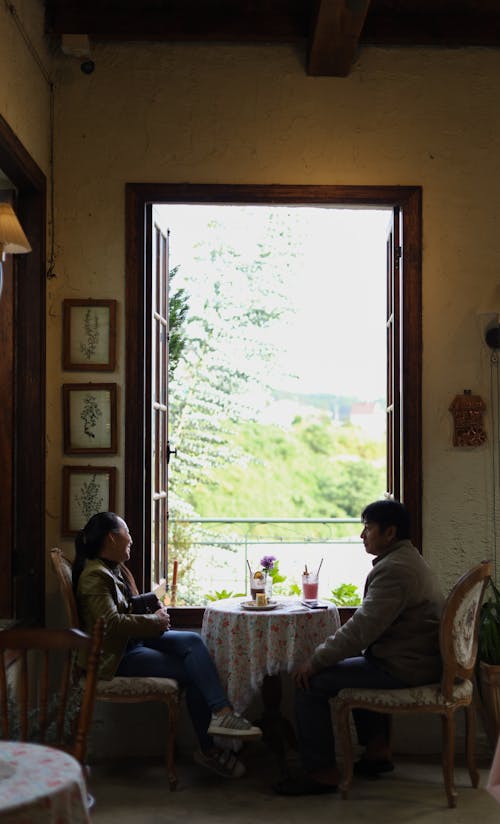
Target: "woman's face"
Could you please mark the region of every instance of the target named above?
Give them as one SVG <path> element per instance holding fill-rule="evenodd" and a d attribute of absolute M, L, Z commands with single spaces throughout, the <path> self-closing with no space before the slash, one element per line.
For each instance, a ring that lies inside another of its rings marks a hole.
<path fill-rule="evenodd" d="M 127 525 L 122 519 L 119 519 L 119 530 L 108 533 L 101 556 L 116 563 L 122 563 L 126 561 L 130 558 L 132 541 Z"/>

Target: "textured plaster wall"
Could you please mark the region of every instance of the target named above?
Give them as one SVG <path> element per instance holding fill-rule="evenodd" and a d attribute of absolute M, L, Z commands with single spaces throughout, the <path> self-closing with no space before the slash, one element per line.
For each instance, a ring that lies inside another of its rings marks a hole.
<path fill-rule="evenodd" d="M 119 360 L 115 378 L 124 389 L 124 187 L 125 181 L 417 185 L 423 186 L 423 381 L 424 553 L 447 588 L 468 565 L 492 554 L 493 525 L 491 420 L 489 398 L 489 352 L 482 342 L 477 312 L 500 310 L 500 112 L 500 50 L 365 49 L 348 79 L 307 77 L 303 69 L 303 55 L 290 46 L 124 45 L 94 48 L 95 73 L 84 77 L 77 61 L 62 57 L 58 62 L 56 123 L 58 279 L 49 284 L 48 489 L 48 543 L 60 542 L 60 491 L 61 443 L 60 392 L 61 300 L 65 297 L 116 297 L 119 302 Z M 488 444 L 475 450 L 452 448 L 452 420 L 447 406 L 465 387 L 481 394 L 487 402 Z M 120 502 L 123 495 L 123 430 L 118 458 Z M 119 408 L 123 423 L 123 394 Z"/>
<path fill-rule="evenodd" d="M 0 113 L 39 166 L 47 175 L 49 156 L 49 128 L 50 114 L 49 85 L 43 72 L 50 77 L 52 58 L 44 33 L 44 12 L 42 0 L 16 0 L 15 7 L 18 17 L 42 64 L 41 69 L 21 34 L 13 16 L 7 9 L 4 3 L 0 3 Z"/>

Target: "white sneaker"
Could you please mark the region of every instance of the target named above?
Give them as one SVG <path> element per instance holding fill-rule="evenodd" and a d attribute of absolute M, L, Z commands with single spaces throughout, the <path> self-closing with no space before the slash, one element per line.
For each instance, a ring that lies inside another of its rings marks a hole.
<path fill-rule="evenodd" d="M 245 718 L 231 711 L 225 714 L 213 714 L 211 720 L 208 730 L 208 735 L 229 736 L 235 737 L 254 738 L 261 737 L 263 731 L 258 727 L 254 726 Z"/>
<path fill-rule="evenodd" d="M 234 779 L 242 777 L 246 772 L 245 764 L 238 760 L 235 754 L 229 750 L 220 750 L 211 755 L 207 755 L 200 751 L 196 751 L 193 756 L 195 762 L 220 776 L 227 778 Z"/>

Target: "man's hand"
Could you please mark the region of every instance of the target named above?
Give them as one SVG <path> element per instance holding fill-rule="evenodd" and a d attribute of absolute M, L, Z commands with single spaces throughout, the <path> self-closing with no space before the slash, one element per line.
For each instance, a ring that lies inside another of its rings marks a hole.
<path fill-rule="evenodd" d="M 170 628 L 170 617 L 168 611 L 165 607 L 161 607 L 154 613 L 159 619 L 159 624 L 162 632 L 167 632 Z"/>
<path fill-rule="evenodd" d="M 314 674 L 314 669 L 310 660 L 300 666 L 293 672 L 292 677 L 296 686 L 305 690 L 309 690 L 309 681 L 310 677 Z"/>

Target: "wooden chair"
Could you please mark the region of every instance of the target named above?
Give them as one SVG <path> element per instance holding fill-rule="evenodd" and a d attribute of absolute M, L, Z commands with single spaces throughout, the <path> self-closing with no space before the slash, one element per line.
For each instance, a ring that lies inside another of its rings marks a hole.
<path fill-rule="evenodd" d="M 442 759 L 444 781 L 449 807 L 456 807 L 457 793 L 454 784 L 455 725 L 454 714 L 459 708 L 464 708 L 466 721 L 466 759 L 472 785 L 475 789 L 479 783 L 479 775 L 475 762 L 475 716 L 473 704 L 473 675 L 477 652 L 479 611 L 485 588 L 492 569 L 492 561 L 483 561 L 461 577 L 449 594 L 443 611 L 440 628 L 440 646 L 443 663 L 443 671 L 440 683 L 402 689 L 363 689 L 347 688 L 340 691 L 334 700 L 337 728 L 344 759 L 344 772 L 340 787 L 343 799 L 347 798 L 353 774 L 353 752 L 350 731 L 349 716 L 351 711 L 358 708 L 389 714 L 429 713 L 440 714 L 442 721 L 443 746 Z"/>
<path fill-rule="evenodd" d="M 32 740 L 61 748 L 73 755 L 84 766 L 87 738 L 93 712 L 103 635 L 103 623 L 101 619 L 96 624 L 91 637 L 77 629 L 13 629 L 0 632 L 0 705 L 2 738 L 25 741 Z M 75 654 L 82 649 L 88 650 L 88 664 L 86 677 L 81 692 L 74 689 L 74 668 Z M 8 683 L 7 666 L 15 653 L 12 673 L 15 680 L 14 684 Z M 62 669 L 60 680 L 54 676 Z"/>
<path fill-rule="evenodd" d="M 174 760 L 174 750 L 179 710 L 180 689 L 176 680 L 156 677 L 129 677 L 117 676 L 110 680 L 98 679 L 96 689 L 96 700 L 114 703 L 127 703 L 160 702 L 166 704 L 168 710 L 166 752 L 166 767 L 170 790 L 175 790 L 178 782 Z M 76 601 L 72 585 L 72 565 L 59 548 L 52 548 L 51 553 L 51 561 L 59 583 L 65 607 L 68 622 L 70 626 L 79 627 L 80 623 Z"/>

